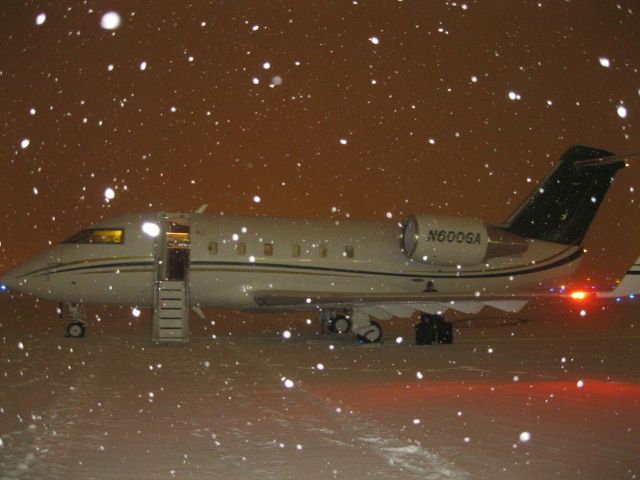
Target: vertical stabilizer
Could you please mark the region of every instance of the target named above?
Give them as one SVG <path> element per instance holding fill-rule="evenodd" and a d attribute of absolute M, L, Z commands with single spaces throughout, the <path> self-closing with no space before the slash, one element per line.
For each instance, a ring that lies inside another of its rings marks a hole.
<path fill-rule="evenodd" d="M 579 162 L 585 160 L 612 157 L 613 153 L 588 146 L 576 145 L 568 149 L 554 168 L 504 224 L 502 228 L 523 237 L 570 245 L 580 245 L 607 192 L 616 172 L 625 165 L 622 159 L 606 162 Z"/>

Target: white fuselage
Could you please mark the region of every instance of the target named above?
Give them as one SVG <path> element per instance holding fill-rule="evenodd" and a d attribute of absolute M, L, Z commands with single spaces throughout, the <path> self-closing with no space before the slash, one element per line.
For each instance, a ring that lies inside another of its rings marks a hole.
<path fill-rule="evenodd" d="M 400 227 L 394 222 L 219 216 L 208 214 L 181 214 L 169 215 L 151 213 L 127 215 L 101 222 L 93 228 L 121 228 L 125 238 L 120 244 L 62 243 L 39 254 L 5 274 L 0 280 L 11 288 L 49 299 L 70 302 L 153 306 L 155 282 L 166 258 L 162 257 L 160 246 L 165 240 L 164 233 L 154 238 L 143 232 L 142 224 L 167 217 L 188 219 L 190 226 L 190 241 L 185 279 L 189 286 L 191 303 L 205 307 L 220 307 L 242 310 L 259 308 L 253 297 L 254 292 L 281 291 L 355 293 L 381 293 L 421 292 L 428 288 L 444 293 L 503 293 L 534 289 L 571 274 L 577 266 L 582 251 L 580 247 L 527 239 L 526 252 L 494 259 L 472 266 L 434 266 L 410 259 L 403 252 L 400 243 Z"/>

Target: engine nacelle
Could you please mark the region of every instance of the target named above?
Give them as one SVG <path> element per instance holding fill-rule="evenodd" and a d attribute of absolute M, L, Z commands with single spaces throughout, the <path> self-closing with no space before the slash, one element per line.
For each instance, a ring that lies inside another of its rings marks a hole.
<path fill-rule="evenodd" d="M 487 226 L 479 220 L 466 218 L 442 216 L 420 216 L 414 215 L 405 219 L 402 223 L 402 230 L 401 245 L 404 252 L 411 259 L 432 265 L 443 266 L 449 266 L 453 265 L 468 266 L 476 265 L 486 260 L 489 243 Z"/>

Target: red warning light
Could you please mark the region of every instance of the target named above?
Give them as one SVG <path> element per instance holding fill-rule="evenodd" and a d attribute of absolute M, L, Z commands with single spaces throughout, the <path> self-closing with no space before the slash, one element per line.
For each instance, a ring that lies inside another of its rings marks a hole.
<path fill-rule="evenodd" d="M 586 299 L 588 295 L 587 292 L 583 291 L 573 291 L 572 293 L 571 291 L 570 297 L 574 300 L 582 300 Z"/>

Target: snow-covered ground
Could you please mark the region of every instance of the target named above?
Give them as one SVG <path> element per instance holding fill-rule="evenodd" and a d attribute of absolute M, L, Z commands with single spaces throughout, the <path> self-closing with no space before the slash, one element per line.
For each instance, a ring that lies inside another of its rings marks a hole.
<path fill-rule="evenodd" d="M 640 475 L 640 341 L 636 306 L 625 304 L 581 315 L 563 306 L 530 306 L 518 315 L 493 317 L 485 311 L 478 320 L 456 317 L 456 344 L 425 347 L 412 346 L 412 322 L 395 321 L 385 325 L 386 342 L 381 345 L 357 345 L 350 336 L 316 335 L 316 325 L 307 326 L 304 315 L 275 316 L 209 312 L 207 322 L 192 317 L 192 341 L 184 346 L 159 347 L 151 344 L 148 312 L 136 319 L 125 309 L 89 308 L 89 338 L 78 340 L 62 338 L 65 322 L 55 319 L 55 305 L 26 298 L 11 299 L 7 294 L 0 296 L 0 478 L 231 478 L 254 479 L 377 478 L 383 479 L 500 478 L 583 478 L 587 479 L 636 478 Z M 286 328 L 293 333 L 287 340 L 281 334 Z"/>

